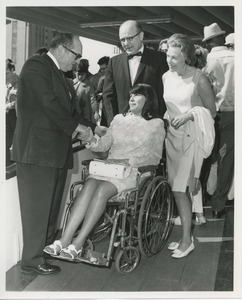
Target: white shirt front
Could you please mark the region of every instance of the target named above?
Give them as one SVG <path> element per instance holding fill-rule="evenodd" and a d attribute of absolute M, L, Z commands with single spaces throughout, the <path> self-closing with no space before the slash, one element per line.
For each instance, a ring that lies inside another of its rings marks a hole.
<path fill-rule="evenodd" d="M 132 85 L 133 87 L 134 82 L 138 69 L 141 59 L 142 56 L 134 56 L 134 57 L 128 60 L 129 66 L 130 76 Z M 144 49 L 144 45 L 142 45 L 141 49 L 139 51 L 143 54 Z"/>

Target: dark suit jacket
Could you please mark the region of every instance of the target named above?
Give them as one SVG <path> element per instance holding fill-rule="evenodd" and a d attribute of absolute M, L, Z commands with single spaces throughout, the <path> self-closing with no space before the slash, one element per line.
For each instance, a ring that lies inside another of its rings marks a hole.
<path fill-rule="evenodd" d="M 130 76 L 128 60 L 126 52 L 112 58 L 109 62 L 105 78 L 103 94 L 104 106 L 107 113 L 108 125 L 110 122 L 117 113 L 123 113 L 127 111 L 129 107 L 129 91 L 132 86 Z M 166 108 L 163 97 L 163 90 L 162 75 L 169 69 L 166 60 L 166 54 L 144 47 L 144 51 L 141 60 L 134 83 L 134 85 L 138 83 L 145 83 L 153 86 L 157 94 L 159 102 L 159 113 L 161 117 L 165 114 Z"/>
<path fill-rule="evenodd" d="M 71 136 L 79 122 L 94 129 L 96 125 L 85 120 L 74 111 L 74 89 L 71 89 L 70 82 L 66 81 L 50 57 L 46 54 L 41 56 L 34 56 L 27 60 L 23 67 L 19 77 L 19 83 L 17 99 L 18 115 L 13 144 L 13 159 L 17 162 L 49 167 L 60 168 L 64 167 L 66 163 L 70 169 L 73 165 L 73 158 Z"/>

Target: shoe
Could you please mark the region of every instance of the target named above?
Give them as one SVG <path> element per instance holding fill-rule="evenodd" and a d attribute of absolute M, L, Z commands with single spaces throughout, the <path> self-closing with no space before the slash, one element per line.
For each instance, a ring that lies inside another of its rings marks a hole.
<path fill-rule="evenodd" d="M 48 254 L 53 256 L 57 256 L 60 252 L 62 249 L 62 245 L 60 241 L 61 240 L 57 240 L 55 241 L 54 242 L 54 243 L 45 247 L 43 251 Z"/>
<path fill-rule="evenodd" d="M 68 248 L 63 248 L 60 252 L 58 256 L 58 258 L 70 261 L 74 261 L 78 255 L 79 256 L 83 251 L 83 248 L 79 249 L 81 250 L 76 250 L 75 246 L 72 244 L 67 247 Z"/>
<path fill-rule="evenodd" d="M 226 212 L 225 209 L 220 210 L 222 211 L 212 211 L 213 218 L 216 219 L 222 219 L 225 215 Z"/>
<path fill-rule="evenodd" d="M 178 248 L 180 244 L 180 242 L 171 242 L 168 246 L 168 250 L 172 250 L 172 251 Z"/>
<path fill-rule="evenodd" d="M 186 257 L 189 253 L 195 249 L 194 243 L 192 242 L 188 248 L 186 249 L 188 250 L 182 251 L 178 249 L 175 249 L 172 255 L 173 258 L 181 258 Z"/>
<path fill-rule="evenodd" d="M 171 242 L 168 246 L 168 250 L 172 250 L 172 251 L 176 250 L 179 246 L 180 245 L 180 241 L 178 242 Z M 195 237 L 191 236 L 191 241 L 194 242 L 194 238 Z"/>
<path fill-rule="evenodd" d="M 42 263 L 44 264 L 40 264 L 34 267 L 32 266 L 23 266 L 21 267 L 21 271 L 24 273 L 30 273 L 34 272 L 40 275 L 49 275 L 58 273 L 62 270 L 57 266 L 48 264 L 49 263 Z"/>
<path fill-rule="evenodd" d="M 206 223 L 206 220 L 205 216 L 196 216 L 195 221 L 195 225 L 202 225 Z"/>

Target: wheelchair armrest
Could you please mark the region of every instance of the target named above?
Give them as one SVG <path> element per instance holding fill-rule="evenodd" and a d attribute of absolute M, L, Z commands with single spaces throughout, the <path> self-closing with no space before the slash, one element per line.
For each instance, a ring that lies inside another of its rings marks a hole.
<path fill-rule="evenodd" d="M 90 160 L 84 160 L 80 163 L 84 166 L 89 166 L 90 162 L 94 160 L 92 159 L 88 159 Z"/>
<path fill-rule="evenodd" d="M 138 171 L 141 173 L 143 173 L 156 170 L 157 168 L 158 170 L 158 166 L 154 165 L 147 165 L 149 166 L 144 166 L 138 167 Z"/>

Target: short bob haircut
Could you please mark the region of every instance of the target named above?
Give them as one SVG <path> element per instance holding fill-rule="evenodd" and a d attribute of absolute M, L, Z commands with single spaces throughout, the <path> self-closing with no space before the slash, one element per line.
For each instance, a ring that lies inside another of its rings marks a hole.
<path fill-rule="evenodd" d="M 158 116 L 158 98 L 156 93 L 153 87 L 147 84 L 141 83 L 143 84 L 139 83 L 141 84 L 137 84 L 130 89 L 129 94 L 138 94 L 143 95 L 146 97 L 146 101 L 142 109 L 141 115 L 144 119 L 149 120 L 153 118 L 157 118 Z"/>
<path fill-rule="evenodd" d="M 184 55 L 185 61 L 185 62 L 187 65 L 194 66 L 197 60 L 196 58 L 195 49 L 194 43 L 191 41 L 189 37 L 183 34 L 177 33 L 176 33 L 169 37 L 169 38 L 167 42 L 169 48 L 170 47 L 179 47 L 181 50 L 183 57 Z"/>

